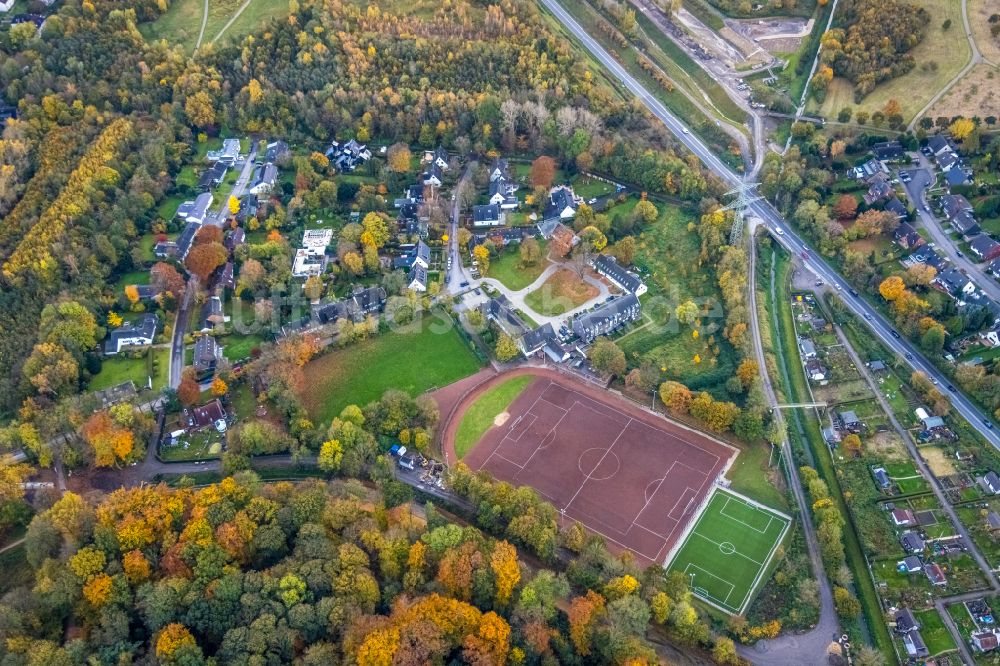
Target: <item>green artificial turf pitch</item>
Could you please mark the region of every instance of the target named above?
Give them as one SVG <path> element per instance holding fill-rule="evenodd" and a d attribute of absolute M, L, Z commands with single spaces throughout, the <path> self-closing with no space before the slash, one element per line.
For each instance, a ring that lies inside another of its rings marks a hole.
<path fill-rule="evenodd" d="M 688 576 L 692 592 L 701 599 L 729 613 L 738 614 L 745 610 L 764 577 L 777 546 L 781 543 L 791 522 L 789 517 L 729 491 L 716 489 L 667 568 L 671 571 L 679 571 Z"/>

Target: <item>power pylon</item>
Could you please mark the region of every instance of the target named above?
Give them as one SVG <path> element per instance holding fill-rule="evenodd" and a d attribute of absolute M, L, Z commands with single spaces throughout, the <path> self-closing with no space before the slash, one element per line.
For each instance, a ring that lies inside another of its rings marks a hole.
<path fill-rule="evenodd" d="M 724 194 L 728 196 L 735 196 L 735 199 L 721 209 L 734 211 L 733 225 L 730 234 L 730 245 L 738 245 L 741 240 L 745 221 L 745 214 L 751 205 L 764 198 L 752 192 L 760 183 L 751 183 L 743 180 L 738 187 Z"/>

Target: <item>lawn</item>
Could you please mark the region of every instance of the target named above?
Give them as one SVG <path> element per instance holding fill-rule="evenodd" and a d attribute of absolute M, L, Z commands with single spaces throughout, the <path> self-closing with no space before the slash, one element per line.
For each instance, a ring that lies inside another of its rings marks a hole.
<path fill-rule="evenodd" d="M 668 567 L 672 571 L 679 571 L 690 577 L 690 584 L 694 594 L 717 608 L 733 614 L 742 613 L 749 604 L 775 551 L 781 543 L 791 524 L 791 518 L 722 489 L 717 489 Z"/>
<path fill-rule="evenodd" d="M 574 271 L 567 269 L 560 269 L 554 273 L 537 289 L 525 296 L 525 304 L 537 313 L 544 316 L 556 316 L 570 311 L 580 306 L 594 298 L 600 293 L 597 287 L 581 279 Z"/>
<path fill-rule="evenodd" d="M 226 40 L 232 40 L 254 32 L 263 22 L 275 19 L 280 20 L 289 14 L 289 3 L 282 0 L 252 0 L 243 12 L 234 21 L 225 33 Z M 210 34 L 206 27 L 206 39 L 215 40 L 219 38 L 218 33 Z"/>
<path fill-rule="evenodd" d="M 516 291 L 524 288 L 531 284 L 544 270 L 548 265 L 548 261 L 544 259 L 531 266 L 521 267 L 519 250 L 515 247 L 511 250 L 506 250 L 496 259 L 491 260 L 487 277 L 495 279 L 502 283 L 509 289 Z M 542 257 L 546 256 L 545 241 L 541 245 Z"/>
<path fill-rule="evenodd" d="M 226 437 L 225 433 L 219 433 L 213 428 L 207 428 L 204 430 L 188 435 L 181 436 L 176 445 L 168 444 L 161 446 L 159 454 L 161 459 L 167 462 L 177 462 L 197 460 L 214 459 L 221 456 Z"/>
<path fill-rule="evenodd" d="M 313 421 L 328 423 L 349 404 L 363 405 L 380 398 L 388 388 L 400 389 L 414 395 L 449 384 L 477 371 L 479 363 L 468 343 L 460 336 L 451 320 L 443 315 L 425 315 L 419 322 L 342 349 L 336 349 L 315 359 L 305 366 L 306 379 L 301 397 Z"/>
<path fill-rule="evenodd" d="M 504 411 L 533 380 L 532 376 L 524 376 L 510 379 L 489 390 L 477 399 L 469 408 L 463 416 L 458 429 L 455 440 L 456 455 L 461 459 L 482 437 L 490 427 L 494 425 L 495 418 Z"/>
<path fill-rule="evenodd" d="M 821 115 L 833 119 L 844 105 L 871 112 L 882 110 L 890 99 L 896 99 L 901 106 L 904 120 L 908 121 L 929 102 L 932 97 L 957 75 L 970 58 L 969 44 L 964 34 L 960 3 L 953 0 L 914 0 L 913 4 L 926 8 L 932 18 L 926 30 L 924 38 L 911 52 L 918 64 L 911 71 L 900 77 L 881 83 L 856 106 L 853 102 L 853 90 L 845 100 L 843 92 L 829 95 L 820 108 Z M 920 65 L 933 62 L 937 64 L 937 69 L 924 71 Z M 950 30 L 943 30 L 942 25 L 946 19 L 952 20 Z M 843 88 L 847 81 L 835 84 Z"/>
<path fill-rule="evenodd" d="M 150 375 L 148 354 L 152 354 L 153 365 L 152 382 L 152 388 L 155 392 L 166 385 L 169 362 L 169 348 L 150 349 L 146 354 L 139 358 L 128 358 L 124 352 L 116 357 L 110 357 L 103 360 L 101 371 L 92 378 L 88 386 L 89 390 L 102 390 L 132 380 L 139 391 L 145 388 Z"/>
<path fill-rule="evenodd" d="M 193 52 L 200 30 L 204 3 L 203 0 L 173 0 L 164 14 L 151 23 L 145 23 L 140 26 L 140 32 L 149 40 L 155 40 L 164 39 L 173 44 L 181 44 L 188 53 Z"/>
<path fill-rule="evenodd" d="M 258 335 L 237 335 L 233 334 L 219 339 L 219 344 L 223 345 L 223 353 L 226 359 L 233 361 L 237 361 L 249 358 L 253 349 L 258 348 L 264 343 L 264 339 Z"/>
<path fill-rule="evenodd" d="M 755 500 L 784 510 L 788 510 L 788 502 L 785 494 L 775 486 L 774 482 L 784 483 L 780 479 L 784 478 L 778 463 L 779 454 L 776 450 L 772 459 L 770 447 L 757 446 L 742 447 L 727 475 L 730 479 L 732 489 Z M 768 462 L 773 463 L 769 468 Z"/>
<path fill-rule="evenodd" d="M 920 611 L 915 611 L 914 614 L 921 626 L 920 633 L 925 642 L 931 656 L 936 656 L 949 651 L 957 650 L 957 646 L 936 609 L 932 608 Z"/>

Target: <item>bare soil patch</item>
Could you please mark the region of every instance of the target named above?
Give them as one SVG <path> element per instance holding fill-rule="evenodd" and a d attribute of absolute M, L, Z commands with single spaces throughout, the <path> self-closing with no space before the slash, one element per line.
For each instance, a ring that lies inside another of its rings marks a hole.
<path fill-rule="evenodd" d="M 981 63 L 975 66 L 937 101 L 928 113 L 928 117 L 946 116 L 951 117 L 957 115 L 969 117 L 977 116 L 983 117 L 1000 115 L 1000 68 Z"/>
<path fill-rule="evenodd" d="M 936 478 L 940 478 L 957 474 L 957 470 L 952 459 L 942 448 L 934 446 L 920 447 L 920 453 L 926 461 L 929 468 Z"/>

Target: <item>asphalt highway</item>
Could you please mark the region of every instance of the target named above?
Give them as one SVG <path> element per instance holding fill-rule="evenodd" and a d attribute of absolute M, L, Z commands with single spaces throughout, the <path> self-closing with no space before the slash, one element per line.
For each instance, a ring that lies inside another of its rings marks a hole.
<path fill-rule="evenodd" d="M 769 230 L 778 243 L 803 261 L 808 269 L 840 292 L 847 307 L 867 324 L 886 347 L 905 360 L 910 366 L 927 374 L 950 399 L 954 410 L 969 421 L 996 448 L 1000 451 L 1000 435 L 989 417 L 956 388 L 951 388 L 951 381 L 936 368 L 864 299 L 850 292 L 846 280 L 829 266 L 785 221 L 777 210 L 765 200 L 752 204 L 748 213 L 758 218 Z M 589 52 L 652 112 L 669 130 L 716 175 L 735 188 L 742 182 L 741 176 L 724 164 L 715 154 L 657 99 L 598 44 L 556 0 L 539 0 L 587 48 Z"/>

